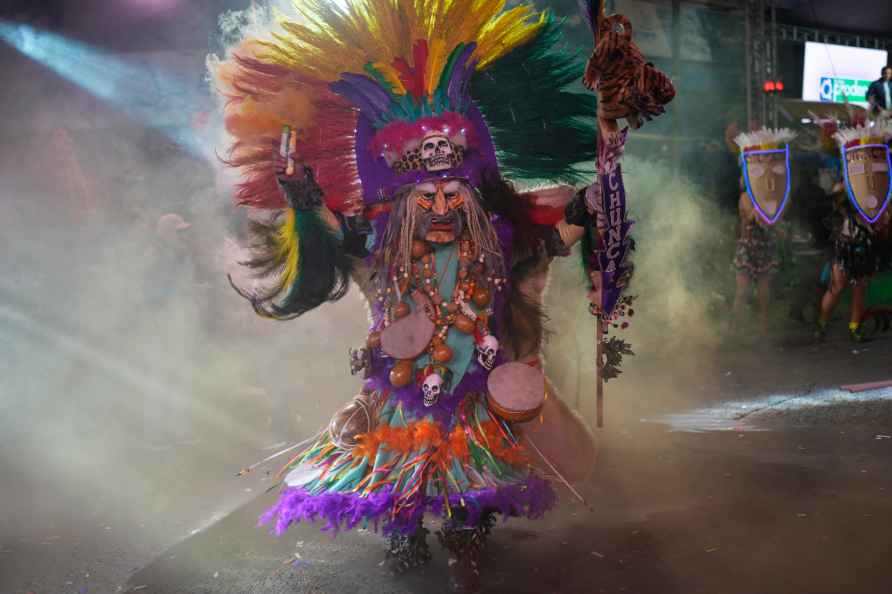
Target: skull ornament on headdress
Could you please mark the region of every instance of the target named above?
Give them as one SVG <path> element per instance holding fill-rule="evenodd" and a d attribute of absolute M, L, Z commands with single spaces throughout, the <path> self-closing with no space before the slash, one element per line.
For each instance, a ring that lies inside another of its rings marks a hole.
<path fill-rule="evenodd" d="M 447 137 L 443 135 L 432 135 L 423 141 L 421 148 L 421 161 L 427 171 L 432 172 L 452 168 L 456 160 L 456 155 L 451 143 Z"/>

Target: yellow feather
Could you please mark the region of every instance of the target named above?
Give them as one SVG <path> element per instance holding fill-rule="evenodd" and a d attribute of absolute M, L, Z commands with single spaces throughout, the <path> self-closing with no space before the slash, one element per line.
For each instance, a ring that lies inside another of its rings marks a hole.
<path fill-rule="evenodd" d="M 425 88 L 430 92 L 434 88 L 450 51 L 459 43 L 477 43 L 478 69 L 483 69 L 515 48 L 526 43 L 541 30 L 546 15 L 530 4 L 523 4 L 505 11 L 505 0 L 346 0 L 341 9 L 329 0 L 292 0 L 299 19 L 277 15 L 280 28 L 269 41 L 259 42 L 262 46 L 259 56 L 262 60 L 281 65 L 298 73 L 330 82 L 337 80 L 343 72 L 361 73 L 366 63 L 391 64 L 395 58 L 401 57 L 411 62 L 412 46 L 419 39 L 427 40 L 430 50 Z M 396 74 L 388 69 L 386 76 L 391 80 Z"/>
<path fill-rule="evenodd" d="M 449 51 L 444 40 L 440 39 L 433 39 L 431 43 L 426 69 L 425 90 L 428 96 L 432 96 L 446 63 Z"/>
<path fill-rule="evenodd" d="M 407 92 L 395 68 L 388 64 L 381 62 L 375 62 L 373 65 L 384 77 L 392 86 L 395 93 L 403 95 Z"/>
<path fill-rule="evenodd" d="M 281 284 L 286 290 L 293 284 L 297 277 L 299 262 L 298 235 L 295 229 L 295 211 L 292 209 L 288 209 L 283 224 L 279 227 L 276 239 L 276 249 L 279 259 L 284 260 L 284 264 L 281 279 Z"/>

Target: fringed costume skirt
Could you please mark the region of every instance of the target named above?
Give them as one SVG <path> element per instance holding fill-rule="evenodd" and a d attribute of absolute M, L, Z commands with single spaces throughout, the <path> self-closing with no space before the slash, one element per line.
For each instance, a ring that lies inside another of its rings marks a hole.
<path fill-rule="evenodd" d="M 870 238 L 862 237 L 857 240 L 841 237 L 834 242 L 834 262 L 842 268 L 850 284 L 855 284 L 870 279 L 880 271 L 881 256 Z"/>
<path fill-rule="evenodd" d="M 293 522 L 322 521 L 324 530 L 367 528 L 389 534 L 394 532 L 409 533 L 415 530 L 426 512 L 460 525 L 474 526 L 491 511 L 506 516 L 538 517 L 555 504 L 555 495 L 549 483 L 533 472 L 525 449 L 520 446 L 509 425 L 492 414 L 486 403 L 485 392 L 465 391 L 446 398 L 455 402 L 428 408 L 418 405 L 419 395 L 383 387 L 370 392 L 372 429 L 357 436 L 349 448 L 336 444 L 330 432 L 324 432 L 318 441 L 285 466 L 286 486 L 276 505 L 263 514 L 261 523 L 272 522 L 276 534 L 282 534 Z M 462 384 L 483 383 L 467 376 Z"/>
<path fill-rule="evenodd" d="M 755 280 L 763 276 L 776 273 L 780 266 L 777 239 L 773 233 L 754 225 L 752 229 L 737 241 L 735 256 L 733 262 L 733 267 L 738 274 L 744 274 Z"/>

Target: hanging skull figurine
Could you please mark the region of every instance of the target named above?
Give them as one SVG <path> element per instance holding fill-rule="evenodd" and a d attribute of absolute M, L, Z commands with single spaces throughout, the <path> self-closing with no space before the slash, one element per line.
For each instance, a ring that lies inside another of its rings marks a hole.
<path fill-rule="evenodd" d="M 492 335 L 487 333 L 477 344 L 477 359 L 480 365 L 487 370 L 492 370 L 495 364 L 496 355 L 499 349 L 499 341 Z"/>
<path fill-rule="evenodd" d="M 425 407 L 430 407 L 436 404 L 443 390 L 444 379 L 437 373 L 432 373 L 426 377 L 422 385 L 423 399 Z"/>
<path fill-rule="evenodd" d="M 453 166 L 454 154 L 454 150 L 451 142 L 446 136 L 440 135 L 433 135 L 423 140 L 421 148 L 421 160 L 426 170 L 430 172 L 449 169 Z"/>

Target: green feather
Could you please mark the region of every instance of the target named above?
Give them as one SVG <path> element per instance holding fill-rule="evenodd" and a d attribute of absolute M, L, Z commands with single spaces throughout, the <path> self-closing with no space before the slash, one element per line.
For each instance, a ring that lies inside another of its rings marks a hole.
<path fill-rule="evenodd" d="M 541 32 L 532 40 L 491 65 L 487 70 L 476 73 L 471 82 L 472 95 L 488 124 L 497 149 L 502 173 L 507 177 L 524 180 L 545 180 L 578 183 L 593 172 L 583 170 L 581 164 L 594 161 L 596 148 L 596 97 L 590 92 L 569 90 L 570 85 L 580 80 L 585 66 L 577 54 L 556 46 L 562 38 L 561 23 L 550 17 Z"/>
<path fill-rule="evenodd" d="M 374 66 L 372 62 L 369 62 L 364 65 L 364 70 L 387 92 L 391 99 L 391 101 L 395 101 L 398 96 L 391 82 L 376 68 Z"/>
<path fill-rule="evenodd" d="M 459 43 L 453 50 L 448 58 L 434 93 L 434 112 L 441 113 L 448 110 L 459 111 L 460 106 L 450 106 L 448 103 L 448 86 L 451 79 L 459 58 L 467 46 L 465 43 Z"/>

